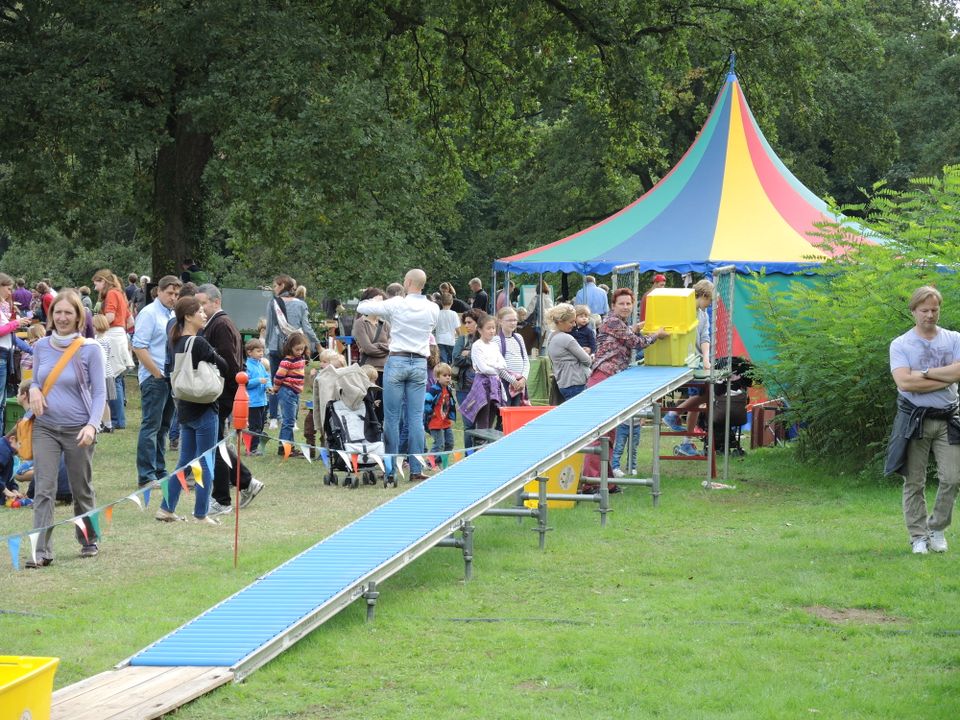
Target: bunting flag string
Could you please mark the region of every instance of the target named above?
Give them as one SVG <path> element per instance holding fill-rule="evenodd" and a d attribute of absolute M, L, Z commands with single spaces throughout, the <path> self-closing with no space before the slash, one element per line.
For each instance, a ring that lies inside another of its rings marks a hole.
<path fill-rule="evenodd" d="M 134 492 L 104 506 L 29 533 L 17 533 L 6 538 L 14 569 L 19 569 L 19 553 L 22 546 L 22 537 L 27 534 L 31 547 L 31 558 L 36 562 L 36 549 L 40 532 L 48 532 L 60 525 L 71 524 L 79 528 L 85 538 L 90 538 L 86 518 L 97 537 L 112 522 L 114 507 L 125 501 L 133 502 L 142 512 L 149 507 L 151 492 L 157 484 L 149 484 Z M 204 487 L 202 461 L 214 473 L 214 452 L 218 452 L 229 467 L 233 467 L 233 459 L 230 455 L 228 443 L 236 438 L 233 432 L 215 446 L 158 482 L 165 501 L 169 498 L 169 483 L 176 479 L 185 493 L 190 490 L 185 471 L 189 468 L 196 483 Z M 414 456 L 424 465 L 444 468 L 473 454 L 480 448 L 462 448 L 448 451 L 438 451 Z M 298 445 L 307 459 L 312 462 L 312 451 L 316 451 L 323 464 L 330 467 L 331 452 L 339 453 L 347 467 L 352 467 L 355 473 L 359 471 L 359 456 L 323 446 L 304 443 Z M 407 457 L 407 453 L 384 454 L 380 455 L 369 453 L 364 456 L 370 459 L 387 475 L 397 474 L 402 479 L 406 479 L 402 459 Z M 240 434 L 249 451 L 249 442 L 255 434 L 264 441 L 275 440 L 282 444 L 284 461 L 290 457 L 294 444 L 262 433 L 255 433 L 245 430 Z"/>

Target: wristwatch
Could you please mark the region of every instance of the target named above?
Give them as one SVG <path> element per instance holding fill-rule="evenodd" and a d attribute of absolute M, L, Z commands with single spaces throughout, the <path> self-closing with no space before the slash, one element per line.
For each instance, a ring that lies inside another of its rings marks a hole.
<path fill-rule="evenodd" d="M 922 377 L 927 378 L 928 378 L 929 367 L 925 369 L 924 368 L 921 372 Z"/>

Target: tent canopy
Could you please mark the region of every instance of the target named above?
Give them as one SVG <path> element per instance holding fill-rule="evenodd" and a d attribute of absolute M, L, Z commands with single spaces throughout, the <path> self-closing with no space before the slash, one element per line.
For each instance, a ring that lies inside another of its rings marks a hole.
<path fill-rule="evenodd" d="M 826 258 L 817 235 L 818 223 L 842 221 L 790 172 L 768 144 L 751 112 L 732 67 L 706 122 L 684 157 L 656 186 L 627 207 L 591 227 L 545 246 L 495 261 L 494 270 L 515 273 L 536 273 L 553 271 L 606 274 L 619 265 L 638 263 L 640 270 L 710 273 L 711 268 L 733 264 L 739 272 L 796 273 Z M 862 240 L 865 231 L 854 225 Z"/>

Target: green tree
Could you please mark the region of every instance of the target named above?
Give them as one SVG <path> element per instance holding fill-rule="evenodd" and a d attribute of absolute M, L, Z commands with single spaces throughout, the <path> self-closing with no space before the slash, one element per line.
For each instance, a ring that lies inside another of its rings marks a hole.
<path fill-rule="evenodd" d="M 890 374 L 888 348 L 892 339 L 914 326 L 906 304 L 913 290 L 924 284 L 936 285 L 944 295 L 941 325 L 952 329 L 960 326 L 960 287 L 954 270 L 960 261 L 956 239 L 960 230 L 960 166 L 947 166 L 941 176 L 914 179 L 906 192 L 878 186 L 864 205 L 851 209 L 865 213 L 869 224 L 887 242 L 871 245 L 850 244 L 841 226 L 823 228 L 825 241 L 845 251 L 819 268 L 817 282 L 809 284 L 794 283 L 789 290 L 775 291 L 761 281 L 752 282 L 755 298 L 753 309 L 763 319 L 759 326 L 776 359 L 759 369 L 763 382 L 774 391 L 782 391 L 790 401 L 790 418 L 803 424 L 799 457 L 804 460 L 828 460 L 844 467 L 865 465 L 877 471 L 895 411 L 895 386 Z"/>

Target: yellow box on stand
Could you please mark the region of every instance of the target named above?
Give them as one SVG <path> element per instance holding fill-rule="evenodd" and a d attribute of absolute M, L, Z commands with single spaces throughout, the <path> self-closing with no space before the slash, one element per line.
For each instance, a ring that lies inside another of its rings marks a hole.
<path fill-rule="evenodd" d="M 644 326 L 647 333 L 654 332 L 661 328 L 666 328 L 670 333 L 675 328 L 686 328 L 697 321 L 697 312 L 693 289 L 660 288 L 652 291 L 646 296 Z"/>
<path fill-rule="evenodd" d="M 697 353 L 696 343 L 698 323 L 695 319 L 692 324 L 685 328 L 667 327 L 666 330 L 670 333 L 668 337 L 662 338 L 644 349 L 644 364 L 650 366 L 682 366 L 687 364 L 688 357 Z M 645 326 L 644 333 L 650 333 L 655 331 Z"/>

